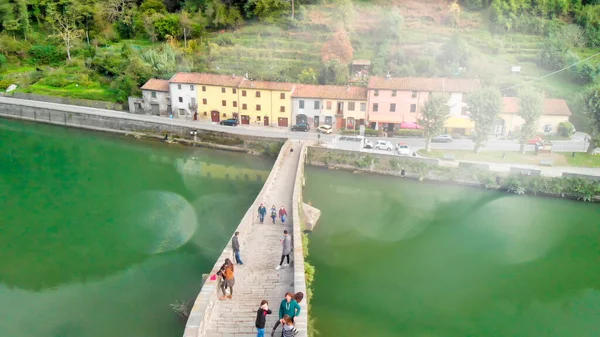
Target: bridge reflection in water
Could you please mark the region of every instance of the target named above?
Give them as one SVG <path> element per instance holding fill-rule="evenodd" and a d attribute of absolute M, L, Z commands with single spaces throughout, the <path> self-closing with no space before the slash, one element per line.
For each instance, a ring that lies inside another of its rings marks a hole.
<path fill-rule="evenodd" d="M 249 181 L 259 181 L 264 182 L 269 174 L 269 171 L 263 170 L 251 169 L 206 162 L 197 157 L 185 158 L 178 158 L 173 161 L 171 157 L 151 155 L 151 161 L 168 164 L 173 164 L 178 172 L 185 177 L 191 175 L 197 177 L 215 179 Z"/>

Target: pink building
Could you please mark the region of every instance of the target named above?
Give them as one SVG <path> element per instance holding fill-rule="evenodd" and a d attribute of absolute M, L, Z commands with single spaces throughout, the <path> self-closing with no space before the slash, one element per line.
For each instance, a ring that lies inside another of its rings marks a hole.
<path fill-rule="evenodd" d="M 402 122 L 417 122 L 420 110 L 431 92 L 444 92 L 449 94 L 450 116 L 467 116 L 465 105 L 465 95 L 480 88 L 482 84 L 476 79 L 422 78 L 409 77 L 405 78 L 394 78 L 389 77 L 371 77 L 368 84 L 368 121 L 373 129 L 385 129 L 389 131 L 397 130 Z"/>

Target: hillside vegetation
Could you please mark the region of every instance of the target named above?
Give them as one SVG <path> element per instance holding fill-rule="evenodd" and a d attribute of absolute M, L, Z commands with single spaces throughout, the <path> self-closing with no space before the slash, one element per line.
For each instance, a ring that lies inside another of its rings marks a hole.
<path fill-rule="evenodd" d="M 354 59 L 369 59 L 372 63 L 372 73 L 377 75 L 418 76 L 478 77 L 484 84 L 500 87 L 509 96 L 515 93 L 514 87 L 568 66 L 595 54 L 600 47 L 600 0 L 465 0 L 457 3 L 437 0 L 384 1 L 254 0 L 60 0 L 0 0 L 0 90 L 13 83 L 20 85 L 18 90 L 42 94 L 125 102 L 128 96 L 138 94 L 140 85 L 151 77 L 169 78 L 175 71 L 199 71 L 230 74 L 246 74 L 255 79 L 312 83 L 344 84 L 351 81 L 358 85 L 365 84 L 349 73 L 348 64 Z M 549 96 L 566 98 L 576 115 L 574 121 L 579 128 L 586 127 L 580 116 L 579 94 L 598 80 L 600 57 L 594 57 L 557 74 L 532 83 Z M 511 74 L 511 66 L 521 66 L 521 74 Z"/>

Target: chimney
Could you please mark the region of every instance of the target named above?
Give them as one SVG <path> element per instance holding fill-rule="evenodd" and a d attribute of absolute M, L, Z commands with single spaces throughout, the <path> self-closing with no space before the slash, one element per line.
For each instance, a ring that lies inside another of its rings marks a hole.
<path fill-rule="evenodd" d="M 386 76 L 386 80 L 390 80 L 391 78 L 391 77 L 389 70 Z"/>
<path fill-rule="evenodd" d="M 254 87 L 253 79 L 249 80 L 251 81 L 251 87 Z"/>
<path fill-rule="evenodd" d="M 235 78 L 235 73 L 233 73 L 232 76 L 232 78 Z"/>

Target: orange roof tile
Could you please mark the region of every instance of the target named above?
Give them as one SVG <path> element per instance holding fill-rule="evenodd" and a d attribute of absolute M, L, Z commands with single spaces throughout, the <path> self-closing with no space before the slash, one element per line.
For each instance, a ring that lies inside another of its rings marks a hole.
<path fill-rule="evenodd" d="M 402 78 L 370 77 L 368 85 L 368 89 L 379 89 L 398 90 L 417 91 L 440 92 L 457 92 L 468 93 L 481 88 L 481 85 L 479 81 L 475 79 L 462 79 L 440 78 L 426 78 L 408 77 Z"/>
<path fill-rule="evenodd" d="M 143 90 L 160 91 L 169 92 L 169 81 L 167 80 L 155 79 L 150 79 L 139 89 Z"/>
<path fill-rule="evenodd" d="M 260 81 L 254 81 L 245 79 L 239 84 L 239 88 L 254 89 L 272 90 L 285 91 L 292 91 L 296 85 L 295 83 L 280 82 Z"/>
<path fill-rule="evenodd" d="M 564 99 L 544 99 L 543 105 L 543 109 L 542 113 L 545 115 L 555 115 L 570 116 L 571 114 L 569 107 Z M 516 97 L 503 97 L 503 106 L 502 113 L 511 114 L 518 114 L 519 110 L 519 104 L 520 100 Z"/>
<path fill-rule="evenodd" d="M 244 76 L 227 75 L 223 75 L 203 73 L 178 73 L 173 76 L 169 82 L 173 83 L 198 84 L 212 85 L 230 87 L 236 87 L 244 80 Z"/>
<path fill-rule="evenodd" d="M 345 86 L 323 85 L 307 85 L 303 84 L 297 86 L 292 97 L 335 99 L 358 100 L 367 100 L 367 88 L 355 86 Z"/>

